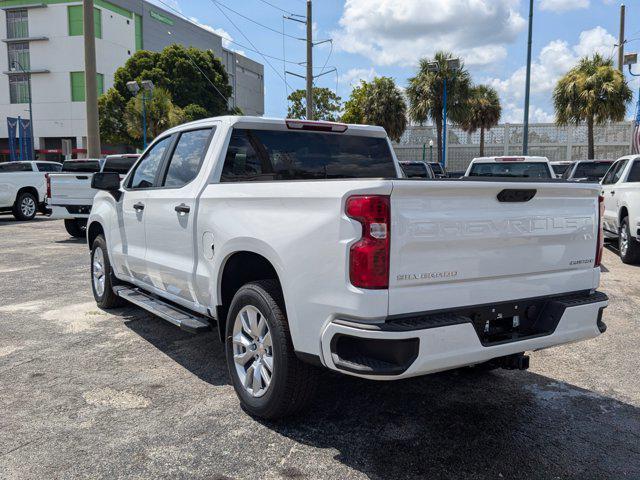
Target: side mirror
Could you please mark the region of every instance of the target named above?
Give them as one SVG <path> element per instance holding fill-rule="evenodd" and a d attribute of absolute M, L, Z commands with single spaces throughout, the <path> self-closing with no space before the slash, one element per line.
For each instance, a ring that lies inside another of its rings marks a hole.
<path fill-rule="evenodd" d="M 120 188 L 121 182 L 119 174 L 114 172 L 102 172 L 98 173 L 94 173 L 92 177 L 91 186 L 94 189 L 103 190 L 111 192 L 118 191 Z"/>

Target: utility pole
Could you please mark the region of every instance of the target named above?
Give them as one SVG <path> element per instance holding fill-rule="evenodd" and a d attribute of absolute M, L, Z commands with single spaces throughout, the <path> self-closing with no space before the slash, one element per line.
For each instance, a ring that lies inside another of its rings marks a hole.
<path fill-rule="evenodd" d="M 307 0 L 307 9 L 306 26 L 307 38 L 306 42 L 307 51 L 306 74 L 306 116 L 307 120 L 314 120 L 313 97 L 313 43 L 312 4 L 312 0 Z"/>
<path fill-rule="evenodd" d="M 95 42 L 94 7 L 94 0 L 83 0 L 84 44 L 85 68 L 85 84 L 86 92 L 85 96 L 87 123 L 87 158 L 100 158 L 101 154 L 100 138 L 98 114 L 97 76 Z"/>
<path fill-rule="evenodd" d="M 528 155 L 528 141 L 529 119 L 530 86 L 531 72 L 531 61 L 532 39 L 533 4 L 533 0 L 530 0 L 529 11 L 528 36 L 527 53 L 526 79 L 525 90 L 524 120 L 523 137 L 523 155 Z"/>
<path fill-rule="evenodd" d="M 620 10 L 620 25 L 619 29 L 618 52 L 618 68 L 620 72 L 623 72 L 624 51 L 625 35 L 624 28 L 625 30 L 625 5 L 621 3 Z"/>

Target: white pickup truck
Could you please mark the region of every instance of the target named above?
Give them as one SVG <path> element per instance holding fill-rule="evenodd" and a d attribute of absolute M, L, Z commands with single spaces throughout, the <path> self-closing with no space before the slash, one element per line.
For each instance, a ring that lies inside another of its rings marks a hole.
<path fill-rule="evenodd" d="M 609 238 L 617 238 L 619 242 L 619 253 L 623 263 L 634 264 L 640 263 L 640 155 L 623 156 L 613 164 L 602 179 L 602 194 L 604 198 L 604 205 L 603 224 L 605 236 Z"/>
<path fill-rule="evenodd" d="M 63 163 L 61 173 L 48 175 L 47 196 L 47 206 L 51 211 L 51 219 L 64 219 L 65 228 L 70 235 L 76 237 L 85 237 L 87 221 L 96 191 L 91 188 L 91 177 L 94 172 L 114 172 L 124 176 L 139 157 L 137 154 L 108 155 L 105 159 L 78 159 L 68 160 Z"/>
<path fill-rule="evenodd" d="M 50 172 L 59 172 L 61 168 L 61 163 L 43 161 L 16 161 L 12 162 L 0 163 L 0 211 L 11 211 L 17 220 L 32 220 L 38 211 L 46 212 L 45 200 L 47 191 L 46 175 Z"/>
<path fill-rule="evenodd" d="M 606 330 L 601 315 L 609 300 L 598 290 L 602 249 L 599 185 L 571 183 L 560 180 L 482 179 L 427 181 L 401 178 L 400 168 L 384 130 L 380 127 L 246 117 L 220 117 L 187 124 L 167 131 L 154 141 L 122 182 L 117 174 L 94 173 L 92 186 L 103 191 L 96 194 L 87 229 L 91 255 L 91 284 L 98 306 L 109 309 L 125 299 L 191 332 L 216 327 L 225 346 L 231 380 L 244 408 L 254 415 L 273 419 L 300 410 L 313 394 L 318 366 L 372 380 L 393 380 L 487 362 L 509 368 L 527 368 L 526 352 L 594 337 Z"/>

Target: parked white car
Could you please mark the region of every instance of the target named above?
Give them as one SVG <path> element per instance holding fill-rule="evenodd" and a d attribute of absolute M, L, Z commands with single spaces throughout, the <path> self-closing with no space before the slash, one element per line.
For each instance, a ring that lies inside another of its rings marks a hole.
<path fill-rule="evenodd" d="M 17 161 L 0 163 L 0 211 L 11 211 L 17 220 L 32 220 L 38 211 L 45 212 L 45 202 L 47 185 L 45 176 L 51 172 L 59 172 L 61 168 L 61 163 L 42 161 Z"/>
<path fill-rule="evenodd" d="M 619 253 L 623 263 L 634 264 L 640 263 L 640 155 L 630 155 L 618 159 L 611 167 L 602 180 L 602 192 L 605 208 L 603 219 L 605 237 L 619 239 Z"/>
<path fill-rule="evenodd" d="M 562 178 L 562 176 L 566 170 L 570 168 L 573 164 L 575 162 L 571 161 L 550 161 L 550 164 L 553 170 L 556 177 L 557 178 Z"/>
<path fill-rule="evenodd" d="M 545 179 L 556 178 L 554 171 L 546 157 L 534 156 L 498 156 L 494 157 L 482 157 L 474 158 L 468 167 L 464 177 L 491 177 Z"/>
<path fill-rule="evenodd" d="M 51 211 L 51 219 L 64 219 L 65 228 L 70 235 L 76 237 L 85 237 L 87 220 L 89 216 L 96 191 L 91 188 L 91 177 L 94 172 L 116 172 L 123 178 L 138 158 L 137 154 L 108 155 L 105 159 L 77 159 L 65 161 L 62 167 L 62 173 L 49 175 L 47 206 Z"/>
<path fill-rule="evenodd" d="M 299 411 L 314 394 L 317 366 L 373 380 L 393 380 L 487 362 L 509 368 L 527 368 L 526 352 L 594 337 L 606 330 L 601 315 L 609 300 L 599 291 L 601 248 L 599 185 L 551 181 L 521 183 L 519 179 L 427 181 L 401 178 L 400 168 L 384 130 L 380 127 L 248 117 L 220 117 L 187 124 L 167 131 L 153 142 L 123 181 L 114 173 L 94 173 L 93 186 L 101 190 L 95 197 L 87 231 L 91 254 L 91 284 L 98 306 L 112 308 L 125 299 L 191 332 L 216 327 L 225 345 L 230 378 L 245 410 L 270 419 Z"/>

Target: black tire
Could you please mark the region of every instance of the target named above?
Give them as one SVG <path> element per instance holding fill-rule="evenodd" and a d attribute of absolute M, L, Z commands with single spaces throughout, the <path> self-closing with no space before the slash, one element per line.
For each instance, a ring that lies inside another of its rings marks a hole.
<path fill-rule="evenodd" d="M 265 280 L 246 284 L 238 290 L 232 301 L 226 323 L 226 355 L 229 372 L 234 388 L 243 408 L 252 415 L 265 419 L 275 419 L 295 414 L 305 408 L 313 397 L 317 386 L 317 372 L 316 367 L 303 362 L 296 356 L 291 339 L 280 286 L 276 280 Z M 234 325 L 239 312 L 246 306 L 252 306 L 258 309 L 266 321 L 272 340 L 273 369 L 270 383 L 262 397 L 256 397 L 246 390 L 237 372 L 234 358 L 233 339 Z"/>
<path fill-rule="evenodd" d="M 98 235 L 93 242 L 91 250 L 91 265 L 90 267 L 92 292 L 99 308 L 108 309 L 120 307 L 125 304 L 124 300 L 116 295 L 113 290 L 115 279 L 110 263 L 105 239 L 103 235 Z M 102 251 L 104 287 L 102 292 L 98 292 L 94 278 L 94 271 L 95 267 L 94 262 L 98 250 Z"/>
<path fill-rule="evenodd" d="M 78 238 L 82 238 L 86 237 L 86 232 L 87 220 L 81 219 L 65 219 L 64 224 L 66 231 L 73 237 Z"/>
<path fill-rule="evenodd" d="M 35 216 L 38 210 L 38 200 L 31 192 L 21 192 L 17 197 L 13 207 L 12 213 L 17 220 L 24 221 L 32 220 Z"/>
<path fill-rule="evenodd" d="M 619 249 L 621 259 L 624 264 L 640 264 L 640 244 L 631 234 L 628 217 L 622 218 L 619 235 L 620 248 Z M 623 244 L 625 236 L 627 240 L 627 244 L 626 249 Z"/>

